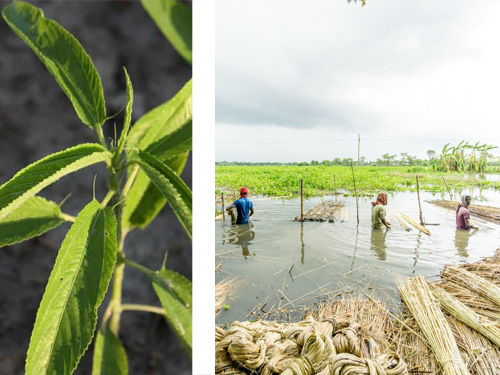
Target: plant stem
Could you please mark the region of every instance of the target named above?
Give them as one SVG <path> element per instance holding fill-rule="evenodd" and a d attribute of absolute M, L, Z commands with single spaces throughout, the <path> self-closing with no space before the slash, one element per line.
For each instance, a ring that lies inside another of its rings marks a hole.
<path fill-rule="evenodd" d="M 165 310 L 163 308 L 154 306 L 137 304 L 125 304 L 121 305 L 121 310 L 124 311 L 141 311 L 155 313 L 161 315 L 166 316 Z"/>
<path fill-rule="evenodd" d="M 157 276 L 157 274 L 156 272 L 152 270 L 133 261 L 126 258 L 122 258 L 123 263 L 144 273 L 153 278 Z"/>
<path fill-rule="evenodd" d="M 107 145 L 105 141 L 103 132 L 102 127 L 102 125 L 98 125 L 95 127 L 95 131 L 98 137 L 100 144 L 107 149 Z"/>
<path fill-rule="evenodd" d="M 111 299 L 110 304 L 112 307 L 112 315 L 110 319 L 109 328 L 117 337 L 119 333 L 120 319 L 121 307 L 122 287 L 124 271 L 124 263 L 117 261 L 115 268 L 113 279 L 113 286 Z M 119 259 L 123 257 L 124 237 L 120 235 L 118 238 L 120 238 L 120 242 L 118 246 L 117 253 Z"/>

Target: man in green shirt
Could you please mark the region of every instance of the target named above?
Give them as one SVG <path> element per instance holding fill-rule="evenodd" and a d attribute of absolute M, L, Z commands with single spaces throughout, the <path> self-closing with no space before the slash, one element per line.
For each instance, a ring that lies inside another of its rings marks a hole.
<path fill-rule="evenodd" d="M 386 219 L 386 211 L 384 207 L 387 203 L 387 193 L 380 193 L 377 198 L 376 202 L 372 202 L 372 217 L 371 215 L 372 227 L 374 229 L 380 229 L 383 225 L 389 229 L 391 225 Z"/>

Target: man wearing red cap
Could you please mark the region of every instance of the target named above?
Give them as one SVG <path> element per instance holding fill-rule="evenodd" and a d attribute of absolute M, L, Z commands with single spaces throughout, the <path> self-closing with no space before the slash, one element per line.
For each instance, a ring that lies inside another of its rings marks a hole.
<path fill-rule="evenodd" d="M 253 215 L 254 211 L 253 207 L 253 203 L 247 198 L 248 194 L 248 190 L 245 186 L 240 189 L 240 198 L 227 208 L 227 212 L 234 207 L 237 211 L 237 217 L 236 224 L 247 224 L 249 221 L 249 217 Z"/>

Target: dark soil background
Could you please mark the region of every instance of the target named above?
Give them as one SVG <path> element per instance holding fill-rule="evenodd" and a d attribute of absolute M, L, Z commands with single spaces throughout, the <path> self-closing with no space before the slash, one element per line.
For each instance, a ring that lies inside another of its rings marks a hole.
<path fill-rule="evenodd" d="M 44 11 L 46 16 L 56 20 L 76 36 L 93 60 L 102 79 L 108 114 L 116 113 L 125 103 L 126 95 L 122 66 L 126 66 L 134 87 L 133 122 L 149 110 L 171 98 L 192 75 L 191 68 L 165 39 L 138 1 L 61 1 L 57 2 L 36 2 Z M 92 130 L 79 120 L 69 100 L 30 48 L 19 39 L 1 18 L 0 30 L 0 183 L 6 182 L 16 171 L 46 155 L 84 142 L 98 142 Z M 0 375 L 24 374 L 24 364 L 37 309 L 61 242 L 70 226 L 66 224 L 36 239 L 0 249 Z M 143 312 L 123 312 L 120 335 L 128 355 L 130 374 L 191 374 L 191 360 L 183 351 L 178 341 L 161 316 Z M 169 251 L 167 266 L 191 278 L 191 244 L 170 208 L 166 207 L 147 229 L 130 232 L 124 248 L 128 257 L 153 269 L 159 269 L 165 252 Z M 58 203 L 71 192 L 71 196 L 63 207 L 63 211 L 74 216 L 91 200 L 94 175 L 98 174 L 96 192 L 97 199 L 103 199 L 105 192 L 105 169 L 101 166 L 93 166 L 66 177 L 39 194 Z M 123 295 L 123 302 L 160 305 L 147 276 L 133 269 L 126 268 Z M 82 360 L 75 374 L 91 374 L 93 343 Z M 191 159 L 181 177 L 191 186 Z M 110 137 L 113 133 L 113 122 L 105 124 L 105 133 Z M 100 308 L 100 316 L 107 304 L 107 298 Z M 116 118 L 116 123 L 119 128 L 122 119 Z M 0 0 L 1 9 L 7 3 Z"/>

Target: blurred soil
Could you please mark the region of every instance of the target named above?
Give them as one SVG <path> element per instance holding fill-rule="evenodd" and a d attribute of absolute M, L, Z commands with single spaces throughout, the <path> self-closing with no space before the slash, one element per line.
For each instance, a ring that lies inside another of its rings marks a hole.
<path fill-rule="evenodd" d="M 164 38 L 138 1 L 60 1 L 56 2 L 37 2 L 47 17 L 55 19 L 77 37 L 93 60 L 103 82 L 108 114 L 116 113 L 125 103 L 126 94 L 122 66 L 128 69 L 134 88 L 133 122 L 151 109 L 171 98 L 192 75 L 191 66 L 184 61 Z M 17 170 L 46 155 L 84 142 L 97 142 L 94 133 L 78 119 L 70 102 L 30 48 L 21 41 L 0 19 L 0 183 L 6 182 Z M 0 249 L 0 375 L 13 375 L 24 374 L 24 363 L 36 312 L 59 247 L 70 225 L 64 225 L 34 240 Z M 123 312 L 120 334 L 128 355 L 130 374 L 191 374 L 191 360 L 183 351 L 176 337 L 160 316 L 141 312 Z M 153 269 L 159 269 L 165 252 L 168 251 L 168 266 L 191 279 L 191 245 L 170 208 L 166 207 L 146 230 L 133 230 L 128 236 L 125 250 L 128 257 Z M 97 174 L 96 197 L 102 199 L 105 193 L 105 169 L 100 166 L 93 166 L 66 177 L 43 191 L 41 195 L 58 202 L 71 193 L 71 198 L 63 205 L 63 211 L 75 216 L 82 207 L 92 199 L 93 177 Z M 123 302 L 160 305 L 147 277 L 134 269 L 126 268 L 123 295 Z M 82 360 L 75 374 L 91 374 L 93 343 Z M 191 159 L 181 177 L 191 186 Z M 110 137 L 113 133 L 113 123 L 107 122 L 105 132 Z M 107 303 L 106 299 L 99 310 L 101 316 Z M 121 118 L 116 118 L 117 127 L 121 126 Z M 0 2 L 1 9 L 7 2 Z"/>

